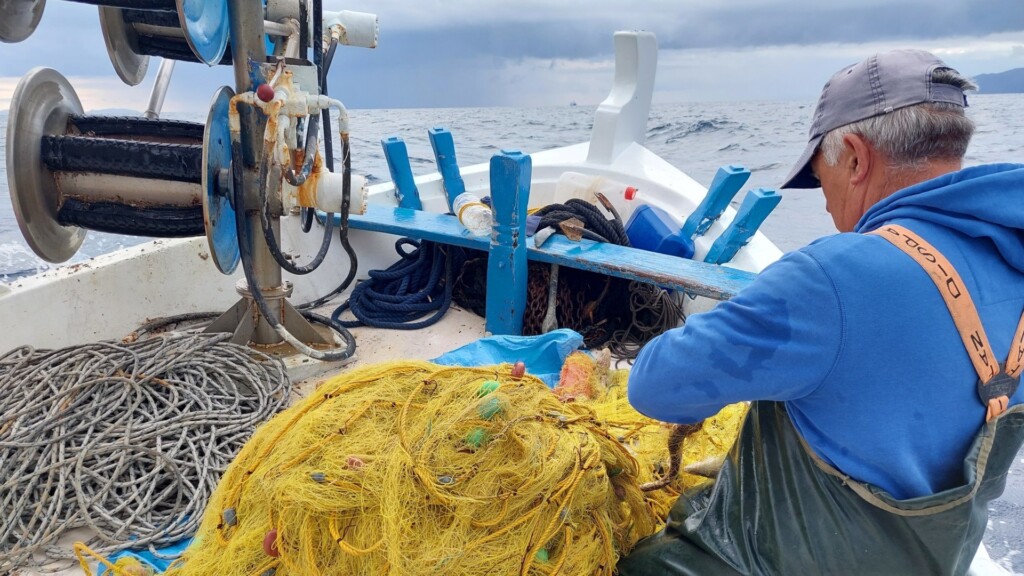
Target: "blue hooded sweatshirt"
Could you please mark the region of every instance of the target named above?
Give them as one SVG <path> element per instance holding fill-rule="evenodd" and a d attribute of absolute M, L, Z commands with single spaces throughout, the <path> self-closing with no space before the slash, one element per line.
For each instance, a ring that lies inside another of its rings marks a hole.
<path fill-rule="evenodd" d="M 1000 164 L 968 168 L 903 189 L 873 206 L 858 222 L 856 232 L 824 237 L 768 266 L 746 290 L 708 312 L 691 316 L 685 325 L 659 336 L 643 348 L 629 378 L 629 401 L 643 414 L 667 422 L 692 423 L 713 415 L 724 406 L 739 401 L 771 400 L 784 402 L 794 426 L 818 456 L 857 480 L 874 484 L 900 500 L 930 494 L 964 484 L 963 459 L 984 421 L 985 411 L 976 389 L 978 377 L 936 285 L 917 263 L 883 238 L 864 234 L 890 223 L 911 229 L 946 256 L 964 280 L 998 360 L 1004 363 L 1024 308 L 1024 165 Z M 1024 385 L 1011 397 L 1011 406 L 1024 401 Z"/>

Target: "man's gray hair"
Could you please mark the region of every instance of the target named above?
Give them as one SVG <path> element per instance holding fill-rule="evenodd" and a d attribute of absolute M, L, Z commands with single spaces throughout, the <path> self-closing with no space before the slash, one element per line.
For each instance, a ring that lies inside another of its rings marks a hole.
<path fill-rule="evenodd" d="M 966 117 L 963 107 L 953 104 L 935 102 L 907 106 L 888 113 L 842 126 L 827 133 L 822 141 L 820 150 L 827 165 L 833 166 L 837 164 L 843 148 L 843 136 L 852 133 L 862 136 L 887 157 L 891 167 L 920 169 L 924 163 L 933 160 L 959 160 L 963 158 L 975 128 L 973 121 Z M 977 90 L 977 84 L 950 68 L 938 68 L 933 73 L 932 82 L 954 85 L 962 90 Z"/>

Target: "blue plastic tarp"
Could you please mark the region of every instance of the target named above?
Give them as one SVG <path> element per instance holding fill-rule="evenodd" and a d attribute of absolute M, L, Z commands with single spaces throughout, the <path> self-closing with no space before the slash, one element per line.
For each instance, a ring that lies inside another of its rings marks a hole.
<path fill-rule="evenodd" d="M 177 557 L 181 555 L 192 541 L 191 537 L 157 550 L 157 555 L 148 550 L 127 550 L 115 553 L 106 559 L 112 563 L 125 556 L 132 557 L 139 561 L 142 565 L 150 567 L 158 574 L 164 572 Z M 101 563 L 98 567 L 97 576 L 109 576 L 114 573 L 108 570 Z"/>
<path fill-rule="evenodd" d="M 523 336 L 501 335 L 486 337 L 451 351 L 433 360 L 437 364 L 467 367 L 524 361 L 528 373 L 539 378 L 551 388 L 556 384 L 565 358 L 583 345 L 583 337 L 578 333 L 570 329 L 558 329 L 539 336 Z"/>

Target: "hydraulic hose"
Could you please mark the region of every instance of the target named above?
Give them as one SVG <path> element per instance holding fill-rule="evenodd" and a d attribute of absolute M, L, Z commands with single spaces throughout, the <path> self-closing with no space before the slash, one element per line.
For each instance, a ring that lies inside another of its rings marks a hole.
<path fill-rule="evenodd" d="M 317 350 L 298 340 L 277 320 L 263 296 L 262 291 L 256 280 L 253 268 L 253 256 L 250 251 L 250 244 L 246 242 L 247 230 L 243 180 L 243 165 L 241 149 L 240 127 L 232 125 L 231 134 L 232 156 L 232 175 L 236 233 L 239 243 L 241 262 L 249 291 L 260 313 L 281 338 L 300 352 L 312 358 L 323 361 L 343 361 L 351 358 L 355 350 L 355 340 L 351 333 L 342 325 L 322 316 L 302 311 L 303 316 L 313 321 L 329 326 L 345 341 L 345 347 L 328 350 Z M 237 121 L 237 100 L 233 99 L 232 103 L 233 115 Z"/>
<path fill-rule="evenodd" d="M 311 262 L 303 266 L 297 266 L 287 259 L 281 250 L 280 245 L 274 233 L 269 214 L 269 200 L 267 190 L 274 150 L 274 141 L 271 135 L 273 128 L 272 123 L 268 122 L 258 180 L 260 205 L 259 210 L 262 231 L 270 252 L 275 261 L 285 270 L 297 275 L 304 275 L 316 270 L 323 261 L 329 249 L 334 225 L 332 212 L 325 228 L 323 238 L 318 252 Z M 312 131 L 314 122 L 310 121 L 308 129 Z M 314 115 L 313 120 L 318 118 Z"/>
<path fill-rule="evenodd" d="M 334 165 L 333 148 L 333 139 L 331 125 L 330 112 L 329 108 L 322 111 L 322 123 L 324 136 L 324 146 L 327 169 L 333 172 Z M 323 66 L 323 70 L 320 79 L 320 94 L 328 96 L 328 88 L 327 79 L 329 71 L 338 43 L 337 39 L 332 38 Z M 308 233 L 311 229 L 314 218 L 314 208 L 302 208 L 301 213 L 301 228 L 304 233 Z M 343 218 L 342 231 L 347 221 L 347 217 Z M 347 238 L 342 234 L 343 245 L 347 242 Z"/>
<path fill-rule="evenodd" d="M 291 165 L 284 175 L 286 181 L 290 184 L 297 187 L 305 183 L 313 167 L 313 161 L 317 152 L 317 146 L 319 134 L 319 114 L 310 118 L 306 132 L 305 152 L 303 164 L 298 174 Z M 317 77 L 322 93 L 322 88 L 325 83 L 325 73 L 323 59 L 323 51 L 319 42 L 313 46 L 313 58 L 317 73 Z M 318 34 L 322 34 L 323 19 L 322 8 L 322 0 L 314 0 L 312 8 L 313 12 L 313 23 L 314 29 Z M 325 136 L 330 135 L 325 130 Z"/>
<path fill-rule="evenodd" d="M 342 207 L 340 217 L 339 240 L 350 261 L 350 267 L 347 275 L 340 285 L 327 294 L 310 302 L 297 306 L 300 311 L 318 307 L 328 302 L 335 296 L 344 292 L 354 281 L 358 267 L 358 260 L 357 255 L 348 239 L 348 220 L 351 203 L 351 159 L 349 137 L 347 126 L 347 119 L 339 117 L 343 128 L 340 132 L 343 176 L 343 184 Z M 321 93 L 327 97 L 327 86 L 326 75 L 331 65 L 337 45 L 337 39 L 332 39 L 326 58 L 324 67 L 325 75 L 322 79 Z M 332 138 L 328 136 L 325 140 L 325 162 L 328 170 L 334 172 L 334 162 Z M 329 108 L 325 108 L 322 112 L 324 118 L 325 134 L 331 134 Z M 313 215 L 313 210 L 309 208 L 309 213 Z M 340 114 L 344 113 L 342 109 L 338 109 Z"/>

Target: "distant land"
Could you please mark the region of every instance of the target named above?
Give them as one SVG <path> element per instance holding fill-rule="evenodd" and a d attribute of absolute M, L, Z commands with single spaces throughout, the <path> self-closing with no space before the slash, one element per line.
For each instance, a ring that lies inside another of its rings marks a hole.
<path fill-rule="evenodd" d="M 979 93 L 986 94 L 1024 93 L 1024 68 L 1016 68 L 1005 72 L 979 75 L 974 78 L 980 88 Z"/>

